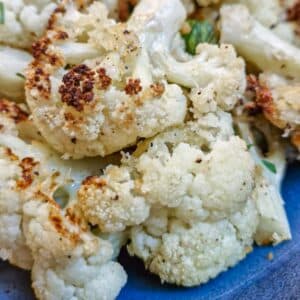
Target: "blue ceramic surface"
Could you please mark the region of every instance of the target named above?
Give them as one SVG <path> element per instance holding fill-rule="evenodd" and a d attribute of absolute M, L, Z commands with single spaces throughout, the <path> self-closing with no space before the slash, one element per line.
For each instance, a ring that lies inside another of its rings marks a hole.
<path fill-rule="evenodd" d="M 127 285 L 122 291 L 119 297 L 120 300 L 171 300 L 230 299 L 248 299 L 296 300 L 300 299 L 300 164 L 296 164 L 289 167 L 283 186 L 282 192 L 286 203 L 286 208 L 292 230 L 293 240 L 282 244 L 276 247 L 265 247 L 255 248 L 253 252 L 243 261 L 237 266 L 222 274 L 218 277 L 207 284 L 200 287 L 187 289 L 175 287 L 170 285 L 161 285 L 157 278 L 145 272 L 142 264 L 136 259 L 129 258 L 125 253 L 122 253 L 120 260 L 128 272 L 129 278 Z M 15 269 L 4 263 L 0 263 L 0 300 L 16 299 L 21 300 L 29 300 L 34 298 L 30 286 L 29 273 Z M 268 260 L 267 255 L 272 250 L 274 257 L 273 261 Z"/>

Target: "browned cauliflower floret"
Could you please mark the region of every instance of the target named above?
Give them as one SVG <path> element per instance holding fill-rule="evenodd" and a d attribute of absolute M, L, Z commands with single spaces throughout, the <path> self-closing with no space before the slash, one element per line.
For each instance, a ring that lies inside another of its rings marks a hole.
<path fill-rule="evenodd" d="M 53 16 L 53 22 L 45 37 L 33 46 L 34 60 L 27 71 L 26 89 L 27 101 L 32 112 L 35 123 L 50 145 L 67 157 L 79 158 L 85 156 L 107 155 L 135 143 L 138 138 L 152 136 L 168 127 L 182 122 L 186 112 L 186 99 L 179 86 L 168 83 L 154 72 L 148 53 L 154 40 L 167 36 L 164 40 L 171 39 L 175 33 L 171 28 L 162 33 L 160 28 L 153 31 L 153 21 L 168 23 L 184 18 L 184 10 L 179 0 L 175 2 L 169 0 L 159 1 L 147 8 L 151 11 L 137 9 L 145 6 L 145 0 L 138 5 L 129 24 L 116 22 L 107 18 L 107 10 L 103 4 L 96 2 L 83 11 L 78 11 L 70 1 Z M 167 7 L 167 16 L 160 13 Z M 182 9 L 177 14 L 176 7 Z"/>
<path fill-rule="evenodd" d="M 0 100 L 0 119 L 1 123 L 0 142 L 0 222 L 1 226 L 0 235 L 0 255 L 2 259 L 6 259 L 20 267 L 32 270 L 33 287 L 37 297 L 41 299 L 115 299 L 126 280 L 126 273 L 118 263 L 112 261 L 117 255 L 126 237 L 123 233 L 112 236 L 99 237 L 100 233 L 94 235 L 80 213 L 75 210 L 76 192 L 81 180 L 89 174 L 93 174 L 101 166 L 97 160 L 90 162 L 86 161 L 64 162 L 54 153 L 41 143 L 34 140 L 29 134 L 26 142 L 20 137 L 26 134 L 22 131 L 28 130 L 30 121 L 28 114 L 15 104 L 6 100 Z M 59 189 L 65 189 L 65 197 L 62 192 L 58 193 Z"/>
<path fill-rule="evenodd" d="M 149 206 L 143 197 L 135 194 L 135 182 L 127 168 L 125 168 L 114 166 L 109 166 L 105 171 L 104 176 L 94 176 L 86 178 L 83 182 L 78 193 L 79 203 L 82 214 L 94 225 L 98 224 L 102 231 L 109 232 L 120 231 L 124 230 L 127 226 L 137 225 L 144 221 L 149 216 Z"/>
<path fill-rule="evenodd" d="M 250 87 L 249 88 L 254 92 L 256 105 L 261 108 L 265 116 L 272 124 L 281 129 L 284 130 L 284 137 L 291 137 L 291 141 L 298 149 L 300 152 L 300 113 L 299 115 L 300 107 L 300 84 L 296 81 L 285 78 L 276 74 L 268 73 L 267 72 L 260 74 L 259 79 L 252 75 L 248 79 Z"/>

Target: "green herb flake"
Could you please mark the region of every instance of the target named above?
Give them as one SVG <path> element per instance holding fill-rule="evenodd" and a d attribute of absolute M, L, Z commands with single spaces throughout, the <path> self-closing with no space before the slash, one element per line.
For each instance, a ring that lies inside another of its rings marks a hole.
<path fill-rule="evenodd" d="M 215 44 L 217 43 L 217 39 L 216 34 L 214 28 L 212 24 L 206 21 L 191 20 L 187 20 L 186 25 L 191 29 L 187 32 L 182 32 L 182 36 L 185 42 L 186 47 L 186 51 L 191 54 L 194 55 L 196 54 L 196 48 L 199 43 L 206 43 Z"/>
<path fill-rule="evenodd" d="M 0 24 L 4 24 L 5 22 L 5 10 L 4 3 L 2 2 L 0 2 Z"/>
<path fill-rule="evenodd" d="M 247 150 L 249 150 L 255 145 L 251 144 L 248 144 L 247 146 Z"/>
<path fill-rule="evenodd" d="M 16 76 L 21 77 L 19 78 L 25 79 L 25 76 L 24 75 L 20 73 L 16 73 Z"/>
<path fill-rule="evenodd" d="M 270 171 L 275 174 L 277 173 L 277 170 L 275 165 L 271 162 L 267 160 L 262 160 L 263 165 Z"/>

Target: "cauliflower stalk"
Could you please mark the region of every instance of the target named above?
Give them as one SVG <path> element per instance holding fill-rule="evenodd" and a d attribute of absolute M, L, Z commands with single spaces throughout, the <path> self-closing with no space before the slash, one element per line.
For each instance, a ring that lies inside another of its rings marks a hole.
<path fill-rule="evenodd" d="M 221 34 L 221 41 L 225 43 L 231 43 L 243 57 L 264 71 L 269 71 L 294 78 L 299 79 L 300 69 L 300 50 L 291 44 L 281 39 L 269 29 L 265 27 L 255 20 L 244 5 L 224 5 L 221 9 L 221 22 L 220 26 Z"/>
<path fill-rule="evenodd" d="M 177 23 L 185 17 L 184 9 L 180 1 L 163 0 L 165 1 L 141 1 L 134 11 L 131 23 L 117 23 L 107 17 L 107 10 L 103 4 L 96 2 L 80 13 L 68 0 L 64 12 L 57 12 L 56 21 L 45 37 L 34 46 L 34 61 L 27 70 L 26 91 L 27 101 L 32 112 L 34 121 L 51 146 L 67 157 L 79 158 L 85 156 L 104 156 L 136 143 L 138 138 L 151 136 L 168 127 L 182 122 L 186 113 L 186 99 L 180 87 L 174 84 L 168 84 L 152 67 L 148 53 L 154 42 L 159 40 L 163 43 L 171 39 L 175 32 L 169 24 Z M 160 31 L 162 24 L 165 31 Z"/>
<path fill-rule="evenodd" d="M 256 119 L 256 125 L 263 130 L 268 144 L 269 149 L 268 153 L 263 154 L 258 145 L 253 130 L 249 125 L 249 123 L 239 122 L 237 124 L 242 137 L 250 146 L 251 144 L 249 151 L 256 163 L 256 186 L 254 192 L 254 197 L 259 215 L 259 222 L 257 230 L 255 234 L 255 241 L 260 245 L 264 245 L 272 243 L 275 244 L 291 239 L 291 234 L 287 218 L 284 207 L 284 201 L 280 193 L 281 182 L 285 171 L 285 158 L 284 147 L 280 144 L 278 132 L 277 132 L 264 120 Z M 273 167 L 267 167 L 268 165 Z"/>

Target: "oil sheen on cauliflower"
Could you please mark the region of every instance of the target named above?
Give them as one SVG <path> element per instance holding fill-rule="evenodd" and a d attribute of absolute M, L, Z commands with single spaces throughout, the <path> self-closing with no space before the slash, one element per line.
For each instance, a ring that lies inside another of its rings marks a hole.
<path fill-rule="evenodd" d="M 198 127 L 192 122 L 183 129 L 160 135 L 151 142 L 147 150 L 131 162 L 136 168 L 136 177 L 140 179 L 140 191 L 151 204 L 151 212 L 149 217 L 142 225 L 133 227 L 130 234 L 131 243 L 128 247 L 130 254 L 138 256 L 144 261 L 146 268 L 159 276 L 163 282 L 174 283 L 178 285 L 189 286 L 199 285 L 206 282 L 228 268 L 234 265 L 246 255 L 251 249 L 258 222 L 257 210 L 252 197 L 255 185 L 254 174 L 254 163 L 247 150 L 245 143 L 239 138 L 235 136 L 220 138 L 210 142 L 204 137 L 199 136 L 199 130 L 192 130 Z"/>
<path fill-rule="evenodd" d="M 153 1 L 145 0 L 140 2 L 132 16 L 131 25 L 118 23 L 107 17 L 107 10 L 102 3 L 96 2 L 81 12 L 68 0 L 64 10 L 59 10 L 53 17 L 54 21 L 46 36 L 34 45 L 33 50 L 34 60 L 27 71 L 26 89 L 27 101 L 32 112 L 35 123 L 51 146 L 67 157 L 79 158 L 85 156 L 107 155 L 135 143 L 140 137 L 150 137 L 168 127 L 182 122 L 186 113 L 186 99 L 180 87 L 174 84 L 169 84 L 155 72 L 149 58 L 148 51 L 154 41 L 161 39 L 162 44 L 166 42 L 176 33 L 172 28 L 161 33 L 161 27 L 157 28 L 153 24 L 165 24 L 164 28 L 169 28 L 171 23 L 177 23 L 186 16 L 180 0 Z M 177 12 L 177 6 L 181 9 Z"/>

